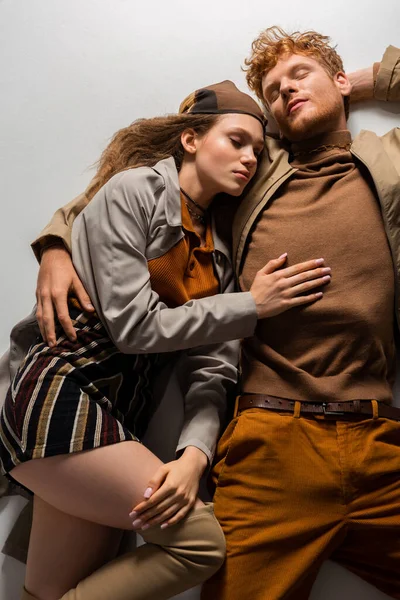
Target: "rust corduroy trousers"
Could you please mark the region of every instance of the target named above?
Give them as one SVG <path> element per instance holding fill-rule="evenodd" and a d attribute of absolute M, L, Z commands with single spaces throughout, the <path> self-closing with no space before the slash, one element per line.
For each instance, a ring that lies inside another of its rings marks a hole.
<path fill-rule="evenodd" d="M 331 558 L 394 598 L 400 599 L 400 422 L 379 418 L 336 420 L 326 417 L 306 417 L 260 409 L 250 409 L 244 411 L 230 423 L 219 444 L 213 478 L 216 485 L 214 510 L 226 537 L 227 557 L 223 568 L 203 586 L 202 600 L 304 600 L 308 598 L 319 569 L 324 559 Z"/>

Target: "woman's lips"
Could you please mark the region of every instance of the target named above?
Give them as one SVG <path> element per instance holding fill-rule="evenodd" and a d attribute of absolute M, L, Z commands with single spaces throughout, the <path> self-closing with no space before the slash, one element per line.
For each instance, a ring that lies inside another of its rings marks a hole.
<path fill-rule="evenodd" d="M 245 173 L 237 171 L 234 171 L 234 175 L 238 178 L 246 182 L 249 180 L 250 174 L 248 174 L 246 175 Z"/>

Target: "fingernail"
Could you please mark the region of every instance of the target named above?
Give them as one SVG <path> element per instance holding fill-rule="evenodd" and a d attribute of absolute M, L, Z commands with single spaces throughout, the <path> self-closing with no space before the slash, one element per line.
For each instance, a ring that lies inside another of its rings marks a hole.
<path fill-rule="evenodd" d="M 283 258 L 286 257 L 287 257 L 287 252 L 283 254 L 279 257 L 279 259 L 278 260 Z"/>
<path fill-rule="evenodd" d="M 153 488 L 149 487 L 145 490 L 144 494 L 144 498 L 149 499 L 151 495 L 153 490 L 151 489 Z"/>
<path fill-rule="evenodd" d="M 320 258 L 315 261 L 318 265 L 323 263 L 324 261 L 324 259 L 322 258 Z"/>
<path fill-rule="evenodd" d="M 88 305 L 87 303 L 87 307 L 90 309 L 94 309 L 94 306 L 93 305 L 89 303 Z"/>
<path fill-rule="evenodd" d="M 331 272 L 331 268 L 330 267 L 326 267 L 322 269 L 322 272 L 325 273 L 329 273 Z"/>
<path fill-rule="evenodd" d="M 168 523 L 164 523 L 159 527 L 162 529 L 164 529 L 168 527 Z"/>
<path fill-rule="evenodd" d="M 142 527 L 143 523 L 140 519 L 136 519 L 132 524 L 133 528 L 138 528 Z"/>
<path fill-rule="evenodd" d="M 137 512 L 135 511 L 131 511 L 133 512 L 129 513 L 129 517 L 133 519 L 135 519 L 137 515 Z"/>
<path fill-rule="evenodd" d="M 145 524 L 141 529 L 142 531 L 146 530 L 150 528 L 150 525 L 149 524 Z"/>
<path fill-rule="evenodd" d="M 329 281 L 331 279 L 330 275 L 327 275 L 323 277 L 324 282 L 325 281 Z"/>

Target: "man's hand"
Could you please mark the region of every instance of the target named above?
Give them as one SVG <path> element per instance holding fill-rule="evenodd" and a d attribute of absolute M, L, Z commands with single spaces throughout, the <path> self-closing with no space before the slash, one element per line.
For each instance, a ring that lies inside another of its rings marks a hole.
<path fill-rule="evenodd" d="M 347 75 L 349 79 L 352 87 L 350 97 L 350 102 L 354 103 L 362 101 L 372 100 L 374 96 L 374 83 L 373 66 L 367 68 L 358 70 Z"/>
<path fill-rule="evenodd" d="M 138 531 L 147 529 L 151 526 L 159 525 L 163 528 L 176 523 L 186 516 L 193 507 L 197 497 L 200 479 L 207 465 L 207 457 L 202 451 L 193 446 L 188 446 L 181 457 L 160 467 L 150 481 L 144 494 L 145 500 L 136 506 L 130 514 L 133 521 L 133 528 Z"/>
<path fill-rule="evenodd" d="M 67 250 L 60 243 L 60 246 L 52 246 L 43 251 L 39 272 L 36 292 L 37 306 L 36 316 L 43 339 L 51 346 L 56 344 L 54 307 L 57 314 L 58 319 L 65 333 L 71 341 L 76 341 L 76 334 L 69 315 L 68 304 L 68 295 L 73 294 L 78 300 L 83 310 L 93 312 L 94 308 L 73 266 L 71 258 Z"/>

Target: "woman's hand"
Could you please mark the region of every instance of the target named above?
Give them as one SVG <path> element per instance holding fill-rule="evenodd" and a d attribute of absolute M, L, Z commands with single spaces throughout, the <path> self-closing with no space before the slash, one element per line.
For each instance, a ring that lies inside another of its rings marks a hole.
<path fill-rule="evenodd" d="M 320 299 L 323 295 L 322 291 L 306 294 L 311 290 L 326 284 L 330 281 L 331 268 L 323 267 L 324 260 L 322 258 L 301 263 L 283 269 L 281 268 L 287 259 L 287 252 L 278 258 L 270 261 L 257 273 L 250 289 L 256 304 L 258 319 L 275 316 L 295 306 L 303 305 Z"/>
<path fill-rule="evenodd" d="M 151 526 L 159 525 L 163 528 L 178 522 L 193 508 L 197 497 L 200 479 L 207 465 L 207 457 L 202 451 L 193 446 L 188 446 L 180 458 L 165 464 L 160 467 L 150 481 L 144 494 L 145 500 L 136 506 L 130 514 L 133 521 L 133 528 L 138 531 L 147 529 Z"/>
<path fill-rule="evenodd" d="M 68 311 L 68 295 L 73 294 L 78 300 L 83 310 L 93 312 L 94 308 L 73 266 L 70 255 L 61 243 L 43 250 L 40 266 L 36 291 L 37 305 L 36 316 L 43 339 L 51 346 L 56 344 L 54 307 L 57 314 L 58 319 L 67 337 L 72 341 L 76 341 L 76 334 Z"/>

